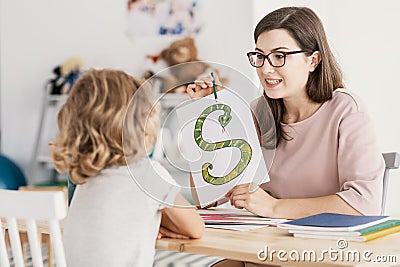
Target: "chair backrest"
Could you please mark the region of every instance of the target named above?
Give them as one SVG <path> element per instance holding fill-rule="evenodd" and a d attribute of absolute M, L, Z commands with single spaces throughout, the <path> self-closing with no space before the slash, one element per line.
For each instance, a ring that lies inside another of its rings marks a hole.
<path fill-rule="evenodd" d="M 33 266 L 43 266 L 41 247 L 38 237 L 38 231 L 36 221 L 40 221 L 40 224 L 47 222 L 56 264 L 57 267 L 65 267 L 66 263 L 60 227 L 60 221 L 66 217 L 67 209 L 64 192 L 48 192 L 26 191 L 0 190 L 0 267 L 6 267 L 10 266 L 5 239 L 5 233 L 2 223 L 6 222 L 6 226 L 10 238 L 11 248 L 15 267 L 24 266 L 24 262 L 19 234 L 18 224 L 26 224 L 25 230 L 27 231 L 32 258 Z"/>
<path fill-rule="evenodd" d="M 383 180 L 383 191 L 382 198 L 381 215 L 383 215 L 385 211 L 385 207 L 386 201 L 387 191 L 389 176 L 389 170 L 392 169 L 398 169 L 400 164 L 400 157 L 399 153 L 395 152 L 391 152 L 387 153 L 383 153 L 383 155 L 385 162 L 385 170 Z"/>

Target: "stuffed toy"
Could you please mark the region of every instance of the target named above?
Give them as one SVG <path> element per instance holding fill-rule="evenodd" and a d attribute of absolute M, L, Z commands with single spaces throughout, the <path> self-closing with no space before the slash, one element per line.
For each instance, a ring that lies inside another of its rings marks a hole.
<path fill-rule="evenodd" d="M 54 75 L 55 73 L 55 77 L 48 82 L 48 86 L 50 86 L 50 94 L 56 95 L 59 94 L 67 94 L 75 82 L 81 74 L 81 70 L 83 66 L 83 62 L 80 58 L 76 57 L 71 57 L 65 61 L 62 65 L 56 66 L 53 70 Z"/>
<path fill-rule="evenodd" d="M 186 85 L 194 82 L 197 78 L 211 74 L 210 66 L 204 62 L 200 61 L 197 57 L 198 51 L 193 38 L 189 37 L 186 37 L 175 41 L 168 47 L 162 50 L 160 54 L 155 56 L 153 55 L 146 56 L 155 63 L 160 59 L 164 61 L 170 69 L 170 74 L 159 77 L 155 77 L 152 75 L 155 71 L 146 71 L 143 77 L 146 79 L 150 77 L 163 80 L 160 92 L 165 93 L 169 92 L 182 93 L 186 91 Z M 191 64 L 181 64 L 189 62 Z"/>

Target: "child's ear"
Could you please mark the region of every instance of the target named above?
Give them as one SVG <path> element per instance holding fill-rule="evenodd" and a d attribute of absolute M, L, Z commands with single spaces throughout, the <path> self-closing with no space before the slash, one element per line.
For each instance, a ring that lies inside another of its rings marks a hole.
<path fill-rule="evenodd" d="M 315 51 L 315 53 L 314 51 L 310 57 L 309 55 L 310 63 L 310 72 L 313 72 L 316 68 L 320 62 L 321 60 L 321 55 L 319 51 Z"/>

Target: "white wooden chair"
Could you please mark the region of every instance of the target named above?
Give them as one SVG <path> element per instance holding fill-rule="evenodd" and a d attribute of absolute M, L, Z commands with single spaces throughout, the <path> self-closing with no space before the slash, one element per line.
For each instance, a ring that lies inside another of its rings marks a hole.
<path fill-rule="evenodd" d="M 57 267 L 65 267 L 66 263 L 60 227 L 60 221 L 66 217 L 67 212 L 67 208 L 65 200 L 65 196 L 63 192 L 44 192 L 26 191 L 0 190 L 0 267 L 8 267 L 10 266 L 5 239 L 5 232 L 2 223 L 6 221 L 6 226 L 10 239 L 13 258 L 15 267 L 20 267 L 24 266 L 24 262 L 18 228 L 17 219 L 19 223 L 23 221 L 26 225 L 32 258 L 33 267 L 43 266 L 43 262 L 41 248 L 41 243 L 38 234 L 36 221 L 47 222 L 50 230 L 51 242 Z"/>
<path fill-rule="evenodd" d="M 385 215 L 385 208 L 387 193 L 389 177 L 389 171 L 392 169 L 398 169 L 400 165 L 400 154 L 397 152 L 390 152 L 388 153 L 383 153 L 383 155 L 385 162 L 385 170 L 383 180 L 383 191 L 382 198 L 381 215 Z"/>

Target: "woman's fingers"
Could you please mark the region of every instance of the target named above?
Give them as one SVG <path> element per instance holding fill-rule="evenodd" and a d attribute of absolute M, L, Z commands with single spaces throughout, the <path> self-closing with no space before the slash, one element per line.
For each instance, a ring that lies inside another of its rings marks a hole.
<path fill-rule="evenodd" d="M 246 197 L 246 192 L 241 191 L 237 191 L 235 189 L 229 197 L 231 206 L 232 205 L 234 205 L 235 200 L 236 200 L 240 198 L 242 199 Z"/>
<path fill-rule="evenodd" d="M 240 188 L 239 192 L 236 192 L 236 194 L 232 194 L 230 198 L 231 202 L 231 206 L 232 204 L 234 207 L 239 209 L 246 208 L 247 202 L 249 198 L 249 194 L 248 190 L 246 191 L 241 190 L 244 188 Z"/>
<path fill-rule="evenodd" d="M 208 79 L 202 79 L 204 80 L 196 80 L 194 81 L 195 85 L 197 85 L 204 89 L 208 88 L 206 87 L 210 87 L 214 86 L 212 84 L 212 82 L 206 80 Z"/>
<path fill-rule="evenodd" d="M 236 195 L 232 196 L 232 203 L 234 203 L 239 200 L 244 200 L 244 201 L 248 198 L 247 196 L 243 194 L 244 195 Z"/>
<path fill-rule="evenodd" d="M 236 186 L 227 193 L 227 194 L 230 193 L 230 195 L 243 194 L 245 194 L 249 192 L 249 184 L 241 184 Z"/>
<path fill-rule="evenodd" d="M 229 197 L 231 205 L 234 205 L 236 208 L 235 203 L 235 202 L 239 200 L 242 201 L 246 201 L 249 196 L 250 190 L 249 192 L 250 184 L 242 184 L 236 186 L 232 189 L 226 194 L 226 197 Z"/>
<path fill-rule="evenodd" d="M 196 90 L 196 85 L 194 84 L 189 84 L 187 87 L 186 91 L 191 99 L 192 99 L 196 98 L 195 94 Z"/>
<path fill-rule="evenodd" d="M 246 208 L 246 201 L 241 199 L 234 201 L 232 205 L 233 205 L 235 208 L 240 209 Z"/>
<path fill-rule="evenodd" d="M 213 79 L 216 86 L 216 90 L 219 91 L 222 89 L 222 86 L 218 76 L 214 74 L 214 79 L 210 75 L 208 76 L 200 77 L 194 81 L 194 83 L 188 85 L 186 89 L 186 91 L 191 99 L 195 99 L 204 97 L 213 93 L 214 87 Z"/>
<path fill-rule="evenodd" d="M 201 85 L 196 83 L 192 84 L 189 84 L 187 87 L 186 91 L 191 99 L 195 99 L 204 97 L 212 93 L 212 87 L 210 87 L 206 86 L 205 88 L 201 87 L 206 83 L 201 83 Z"/>

